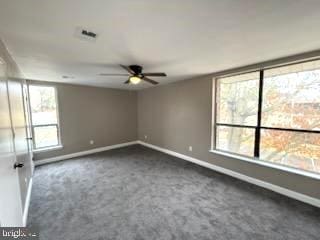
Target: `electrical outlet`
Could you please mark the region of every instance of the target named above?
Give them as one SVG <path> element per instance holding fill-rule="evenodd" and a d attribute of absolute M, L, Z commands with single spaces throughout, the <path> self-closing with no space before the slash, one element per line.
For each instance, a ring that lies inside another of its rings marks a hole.
<path fill-rule="evenodd" d="M 90 145 L 92 145 L 94 144 L 94 140 L 90 140 L 89 144 L 90 142 Z"/>
<path fill-rule="evenodd" d="M 144 135 L 144 139 L 147 139 L 149 137 L 146 135 Z"/>
<path fill-rule="evenodd" d="M 188 146 L 190 147 L 188 148 L 191 153 L 193 149 L 192 146 Z"/>

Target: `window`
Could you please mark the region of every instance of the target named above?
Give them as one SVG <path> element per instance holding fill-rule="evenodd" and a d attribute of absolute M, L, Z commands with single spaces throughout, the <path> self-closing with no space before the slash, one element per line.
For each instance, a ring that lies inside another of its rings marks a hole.
<path fill-rule="evenodd" d="M 215 86 L 216 90 L 214 146 L 216 150 L 224 151 L 246 156 L 259 161 L 265 161 L 313 172 L 320 173 L 320 60 L 316 61 L 311 61 L 249 73 L 229 77 L 217 78 Z"/>
<path fill-rule="evenodd" d="M 48 148 L 60 145 L 60 139 L 58 119 L 56 90 L 55 87 L 38 85 L 29 85 L 30 102 L 31 112 L 32 127 L 33 137 L 34 149 L 41 149 Z"/>

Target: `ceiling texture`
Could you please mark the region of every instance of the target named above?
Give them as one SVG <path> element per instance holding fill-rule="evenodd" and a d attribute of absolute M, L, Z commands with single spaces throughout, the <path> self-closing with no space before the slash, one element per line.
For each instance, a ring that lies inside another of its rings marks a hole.
<path fill-rule="evenodd" d="M 27 79 L 31 79 L 125 89 L 140 89 L 152 86 L 147 83 L 136 85 L 124 85 L 125 77 L 113 77 L 99 76 L 100 73 L 126 73 L 119 65 L 141 64 L 146 72 L 167 72 L 168 78 L 152 78 L 163 84 L 264 61 L 320 49 L 320 0 L 157 0 L 28 0 L 20 1 L 0 0 L 0 36 Z M 82 40 L 76 33 L 76 29 L 84 29 L 98 33 L 95 41 Z M 72 78 L 62 78 L 68 75 Z"/>

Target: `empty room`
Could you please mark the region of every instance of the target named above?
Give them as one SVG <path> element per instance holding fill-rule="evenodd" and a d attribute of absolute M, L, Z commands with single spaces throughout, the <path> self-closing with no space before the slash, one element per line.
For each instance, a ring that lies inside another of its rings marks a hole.
<path fill-rule="evenodd" d="M 320 1 L 316 0 L 184 0 L 87 0 L 51 1 L 29 0 L 22 1 L 0 0 L 0 239 L 85 240 L 320 240 Z"/>

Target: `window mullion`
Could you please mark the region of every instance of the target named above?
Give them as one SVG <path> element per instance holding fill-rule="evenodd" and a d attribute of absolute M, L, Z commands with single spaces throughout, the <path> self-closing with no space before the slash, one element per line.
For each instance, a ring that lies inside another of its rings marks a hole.
<path fill-rule="evenodd" d="M 261 124 L 262 110 L 263 92 L 264 73 L 264 71 L 262 70 L 260 70 L 259 84 L 259 88 L 258 105 L 257 122 L 257 126 L 255 132 L 255 140 L 254 153 L 254 157 L 259 158 L 260 154 L 260 146 L 261 128 Z"/>

